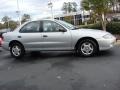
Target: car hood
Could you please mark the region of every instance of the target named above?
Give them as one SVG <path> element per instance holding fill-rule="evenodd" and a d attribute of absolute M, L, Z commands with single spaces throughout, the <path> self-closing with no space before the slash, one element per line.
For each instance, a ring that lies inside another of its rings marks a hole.
<path fill-rule="evenodd" d="M 108 33 L 106 31 L 94 29 L 79 29 L 79 30 L 87 32 L 98 33 Z"/>
<path fill-rule="evenodd" d="M 102 35 L 102 36 L 107 34 L 111 34 L 107 32 L 102 30 L 92 29 L 79 29 L 80 32 L 88 34 L 97 35 Z"/>
<path fill-rule="evenodd" d="M 70 31 L 72 32 L 73 35 L 74 33 L 74 36 L 87 37 L 100 38 L 107 34 L 111 34 L 110 33 L 102 30 L 92 29 L 76 29 L 78 30 L 74 30 Z"/>

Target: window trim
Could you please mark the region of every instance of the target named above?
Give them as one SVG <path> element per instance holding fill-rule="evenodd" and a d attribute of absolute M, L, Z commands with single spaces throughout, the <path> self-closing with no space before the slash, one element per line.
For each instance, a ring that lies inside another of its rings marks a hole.
<path fill-rule="evenodd" d="M 42 27 L 41 31 L 42 29 L 41 33 L 60 33 L 60 31 L 48 32 L 44 32 L 43 26 L 44 22 L 45 21 L 49 21 L 55 23 L 59 25 L 64 29 L 65 29 L 67 33 L 67 29 L 63 27 L 63 26 L 56 22 L 48 20 L 44 20 L 42 21 L 41 22 L 41 29 Z"/>
<path fill-rule="evenodd" d="M 25 25 L 20 28 L 19 33 L 41 33 L 42 32 L 41 27 L 42 29 L 41 25 L 41 21 L 31 21 L 33 22 L 29 22 L 25 24 Z M 22 29 L 26 26 L 31 23 L 33 23 L 34 22 L 38 22 L 39 24 L 39 31 L 37 32 L 22 32 Z"/>

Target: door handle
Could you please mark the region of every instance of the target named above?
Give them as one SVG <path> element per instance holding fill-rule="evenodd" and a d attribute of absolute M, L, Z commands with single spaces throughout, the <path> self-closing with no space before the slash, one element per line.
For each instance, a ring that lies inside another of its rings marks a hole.
<path fill-rule="evenodd" d="M 18 36 L 18 38 L 23 38 L 20 36 Z"/>
<path fill-rule="evenodd" d="M 43 37 L 49 37 L 47 35 L 43 35 Z"/>

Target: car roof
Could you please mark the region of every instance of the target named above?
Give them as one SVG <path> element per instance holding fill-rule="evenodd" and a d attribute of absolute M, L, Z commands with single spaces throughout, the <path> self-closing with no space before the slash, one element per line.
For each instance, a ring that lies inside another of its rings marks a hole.
<path fill-rule="evenodd" d="M 26 22 L 25 23 L 37 21 L 47 21 L 45 20 L 52 21 L 58 21 L 55 19 L 41 19 L 37 20 L 33 20 Z"/>
<path fill-rule="evenodd" d="M 34 20 L 28 21 L 22 24 L 22 26 L 23 26 L 28 23 L 32 22 L 41 21 L 47 21 L 45 20 L 51 21 L 55 21 L 56 22 L 60 20 L 54 19 L 40 19 L 38 20 Z"/>

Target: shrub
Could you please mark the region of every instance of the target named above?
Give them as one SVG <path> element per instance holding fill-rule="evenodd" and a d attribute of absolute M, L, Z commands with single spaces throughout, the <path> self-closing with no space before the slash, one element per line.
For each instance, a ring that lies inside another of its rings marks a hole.
<path fill-rule="evenodd" d="M 111 33 L 114 34 L 120 34 L 120 22 L 109 22 L 111 23 L 107 23 L 107 25 L 106 30 Z M 86 28 L 93 29 L 97 29 L 102 30 L 102 25 L 98 23 L 97 24 L 83 25 L 80 26 L 80 28 Z"/>
<path fill-rule="evenodd" d="M 108 23 L 106 29 L 107 27 L 107 31 L 113 34 L 120 34 L 120 22 L 110 22 L 112 23 Z"/>
<path fill-rule="evenodd" d="M 80 28 L 84 28 L 93 29 L 102 29 L 101 25 L 99 23 L 97 24 L 93 24 L 85 25 L 81 25 Z"/>

